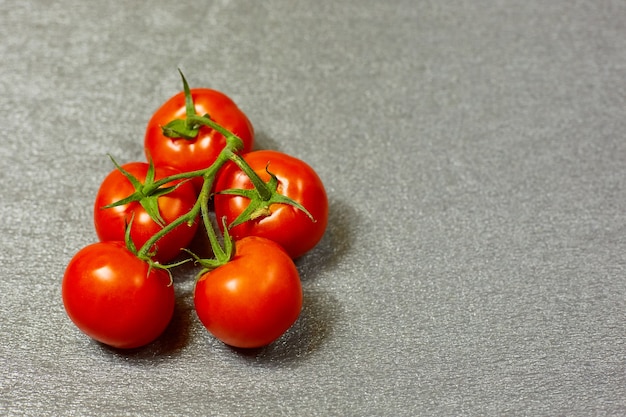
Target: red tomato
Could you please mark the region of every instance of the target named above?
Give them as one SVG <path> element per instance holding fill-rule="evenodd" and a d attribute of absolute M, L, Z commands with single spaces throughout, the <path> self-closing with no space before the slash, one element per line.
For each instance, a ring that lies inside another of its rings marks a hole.
<path fill-rule="evenodd" d="M 115 207 L 105 209 L 101 208 L 122 199 L 134 193 L 135 189 L 132 183 L 116 168 L 105 179 L 102 183 L 97 194 L 94 207 L 94 218 L 95 228 L 100 241 L 124 241 L 125 227 L 133 219 L 131 229 L 131 238 L 138 249 L 162 227 L 153 220 L 139 202 L 135 202 Z M 188 182 L 182 184 L 172 192 L 158 197 L 158 203 L 159 211 L 165 224 L 169 224 L 180 216 L 189 212 L 196 202 L 196 194 L 192 184 Z M 192 239 L 198 227 L 198 222 L 196 221 L 190 226 L 185 222 L 157 241 L 155 260 L 164 263 L 176 257 L 180 252 L 181 248 L 186 247 Z M 143 183 L 146 177 L 149 165 L 142 162 L 132 162 L 121 166 L 127 171 Z M 177 173 L 175 169 L 167 167 L 156 167 L 155 176 L 155 181 Z"/>
<path fill-rule="evenodd" d="M 153 268 L 149 270 L 148 264 L 139 259 L 125 247 L 122 242 L 100 242 L 85 247 L 76 254 L 67 266 L 62 283 L 62 297 L 67 314 L 80 330 L 97 341 L 118 348 L 133 348 L 145 345 L 156 339 L 166 328 L 172 318 L 175 302 L 174 289 L 170 282 L 170 277 L 165 270 Z"/>
<path fill-rule="evenodd" d="M 298 272 L 292 260 L 279 245 L 269 240 L 256 237 L 249 237 L 236 242 L 236 253 L 231 261 L 203 275 L 196 284 L 194 295 L 194 302 L 197 315 L 205 327 L 218 339 L 231 346 L 242 348 L 251 348 L 265 346 L 278 338 L 292 326 L 299 316 L 302 305 L 302 288 Z"/>
<path fill-rule="evenodd" d="M 213 163 L 226 144 L 224 136 L 210 128 L 204 126 L 200 128 L 198 135 L 194 139 L 176 138 L 170 138 L 163 135 L 161 127 L 176 119 L 184 119 L 186 115 L 185 98 L 184 92 L 180 92 L 164 103 L 153 115 L 147 126 L 144 145 L 146 155 L 154 161 L 155 165 L 162 165 L 171 166 L 183 172 L 205 169 Z M 215 122 L 242 139 L 244 145 L 242 152 L 247 152 L 252 149 L 254 137 L 253 127 L 248 118 L 229 97 L 218 91 L 204 88 L 190 89 L 197 114 L 201 116 L 208 114 Z M 193 181 L 198 189 L 202 186 L 201 177 Z"/>
<path fill-rule="evenodd" d="M 287 204 L 274 204 L 269 207 L 269 214 L 233 227 L 229 232 L 235 240 L 247 236 L 258 236 L 270 239 L 278 243 L 295 259 L 313 248 L 322 238 L 328 222 L 328 200 L 322 181 L 313 169 L 303 161 L 280 152 L 268 150 L 247 153 L 242 157 L 264 181 L 270 180 L 265 167 L 278 178 L 278 192 L 299 203 L 307 209 L 316 221 L 311 220 L 302 210 Z M 225 216 L 229 225 L 248 206 L 249 199 L 245 197 L 225 194 L 216 194 L 214 200 L 215 212 L 218 220 Z M 228 189 L 249 189 L 253 188 L 248 176 L 234 164 L 228 163 L 218 176 L 215 187 L 216 192 Z"/>

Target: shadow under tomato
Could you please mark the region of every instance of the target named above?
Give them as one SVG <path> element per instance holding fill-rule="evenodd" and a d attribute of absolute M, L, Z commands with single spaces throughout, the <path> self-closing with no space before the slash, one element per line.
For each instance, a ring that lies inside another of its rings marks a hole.
<path fill-rule="evenodd" d="M 333 331 L 334 325 L 340 318 L 341 313 L 336 299 L 329 293 L 305 290 L 303 307 L 301 315 L 294 325 L 280 338 L 269 345 L 261 348 L 245 349 L 230 347 L 230 349 L 238 354 L 241 359 L 252 364 L 271 367 L 296 365 L 320 348 Z"/>
<path fill-rule="evenodd" d="M 360 222 L 359 216 L 354 208 L 343 201 L 332 198 L 329 198 L 329 215 L 327 228 L 324 235 L 318 244 L 310 251 L 295 261 L 301 276 L 302 281 L 305 282 L 318 276 L 323 272 L 334 269 L 351 249 L 354 241 L 354 236 Z"/>

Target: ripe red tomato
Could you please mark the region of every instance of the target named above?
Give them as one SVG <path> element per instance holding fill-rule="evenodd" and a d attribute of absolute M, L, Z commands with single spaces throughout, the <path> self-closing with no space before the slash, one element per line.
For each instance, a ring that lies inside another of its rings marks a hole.
<path fill-rule="evenodd" d="M 127 197 L 135 192 L 134 185 L 116 168 L 103 181 L 96 196 L 94 208 L 94 222 L 96 231 L 100 241 L 124 241 L 125 228 L 132 218 L 131 238 L 138 249 L 162 227 L 153 220 L 139 202 L 133 202 L 119 206 L 105 209 L 101 208 Z M 159 211 L 165 224 L 169 224 L 182 215 L 188 213 L 196 201 L 196 194 L 192 184 L 188 181 L 169 193 L 158 197 L 158 203 Z M 180 252 L 181 248 L 186 247 L 192 239 L 198 227 L 196 220 L 191 226 L 186 223 L 181 224 L 156 242 L 155 246 L 156 252 L 155 260 L 164 263 L 176 257 Z M 149 165 L 143 162 L 132 162 L 121 166 L 128 172 L 143 183 L 146 177 Z M 175 169 L 167 167 L 155 167 L 155 181 L 179 173 Z M 170 186 L 175 184 L 165 184 Z"/>
<path fill-rule="evenodd" d="M 301 209 L 285 204 L 274 204 L 269 207 L 269 214 L 233 227 L 229 232 L 236 240 L 246 236 L 258 236 L 270 239 L 278 243 L 295 259 L 313 248 L 322 238 L 328 222 L 328 200 L 322 181 L 313 169 L 303 161 L 283 153 L 269 150 L 260 150 L 243 155 L 244 159 L 264 181 L 270 180 L 265 167 L 278 178 L 278 192 L 299 203 L 307 209 L 316 221 L 312 221 Z M 215 212 L 218 219 L 226 216 L 228 225 L 240 215 L 246 208 L 250 199 L 241 196 L 224 194 L 216 194 L 214 200 Z M 233 163 L 228 163 L 219 174 L 215 187 L 216 192 L 231 189 L 249 189 L 253 188 L 248 176 Z"/>
<path fill-rule="evenodd" d="M 165 102 L 153 115 L 148 124 L 145 136 L 144 146 L 146 155 L 154 161 L 155 165 L 162 165 L 171 166 L 183 172 L 205 169 L 213 163 L 226 144 L 226 140 L 223 135 L 208 127 L 201 127 L 198 134 L 194 139 L 178 138 L 169 138 L 164 135 L 161 128 L 176 119 L 184 119 L 186 115 L 185 97 L 184 92 L 180 92 Z M 229 97 L 219 91 L 203 88 L 190 89 L 197 115 L 203 116 L 207 113 L 212 120 L 243 140 L 243 152 L 247 152 L 252 149 L 254 137 L 253 127 L 248 118 Z M 202 183 L 200 177 L 194 182 L 198 190 Z"/>
<path fill-rule="evenodd" d="M 66 268 L 62 284 L 62 295 L 64 306 L 69 317 L 81 331 L 97 341 L 118 348 L 133 348 L 145 345 L 156 339 L 165 329 L 169 323 L 173 314 L 175 302 L 174 290 L 167 272 L 162 269 L 153 268 L 149 270 L 148 264 L 139 259 L 125 247 L 122 242 L 98 242 L 82 249 L 75 255 Z"/>
<path fill-rule="evenodd" d="M 194 298 L 196 312 L 203 325 L 218 339 L 231 346 L 242 348 L 251 348 L 265 346 L 278 338 L 292 326 L 299 316 L 302 305 L 302 288 L 298 272 L 292 260 L 279 245 L 267 239 L 255 237 L 248 237 L 236 242 L 236 253 L 231 261 L 203 275 L 196 284 Z"/>

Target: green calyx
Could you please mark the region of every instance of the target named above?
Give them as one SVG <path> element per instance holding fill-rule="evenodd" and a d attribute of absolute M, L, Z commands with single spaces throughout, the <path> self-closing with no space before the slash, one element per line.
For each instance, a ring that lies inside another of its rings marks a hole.
<path fill-rule="evenodd" d="M 181 70 L 179 69 L 183 85 L 185 100 L 185 119 L 174 119 L 162 127 L 162 133 L 167 137 L 175 139 L 180 138 L 188 140 L 192 140 L 196 138 L 199 133 L 201 127 L 208 127 L 216 131 L 225 137 L 227 141 L 227 146 L 234 151 L 240 151 L 243 147 L 243 141 L 234 134 L 211 119 L 210 114 L 205 114 L 201 116 L 196 113 L 193 98 L 187 81 Z"/>
<path fill-rule="evenodd" d="M 308 210 L 299 203 L 288 197 L 279 193 L 278 188 L 279 182 L 277 177 L 273 173 L 269 171 L 269 162 L 265 169 L 270 178 L 268 182 L 264 182 L 252 168 L 237 154 L 233 154 L 230 159 L 237 164 L 246 174 L 255 188 L 249 189 L 229 189 L 218 192 L 218 194 L 235 195 L 244 197 L 251 200 L 246 208 L 228 227 L 233 228 L 243 223 L 271 215 L 270 205 L 279 204 L 286 204 L 294 207 L 302 211 L 315 223 L 315 220 Z"/>
<path fill-rule="evenodd" d="M 158 198 L 175 190 L 182 182 L 172 186 L 166 187 L 162 187 L 161 182 L 155 182 L 155 167 L 151 160 L 143 183 L 119 165 L 111 155 L 108 155 L 115 166 L 131 183 L 135 190 L 130 196 L 101 208 L 106 209 L 137 202 L 144 208 L 153 221 L 163 228 L 165 226 L 165 222 L 160 213 L 158 205 Z"/>
<path fill-rule="evenodd" d="M 202 124 L 190 118 L 196 115 L 195 107 L 188 83 L 181 70 L 179 69 L 183 84 L 185 99 L 186 119 L 176 119 L 171 121 L 161 128 L 164 136 L 171 138 L 181 138 L 189 140 L 196 138 L 202 125 Z M 208 120 L 210 115 L 205 115 Z"/>

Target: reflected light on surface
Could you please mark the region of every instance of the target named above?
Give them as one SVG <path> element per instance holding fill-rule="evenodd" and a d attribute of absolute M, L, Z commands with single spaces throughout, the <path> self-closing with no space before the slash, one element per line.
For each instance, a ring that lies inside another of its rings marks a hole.
<path fill-rule="evenodd" d="M 102 266 L 104 267 L 99 268 L 94 271 L 94 275 L 95 275 L 101 280 L 105 281 L 109 281 L 114 278 L 114 273 L 111 267 L 107 266 Z"/>
<path fill-rule="evenodd" d="M 229 280 L 225 285 L 225 286 L 228 290 L 232 292 L 236 292 L 238 287 L 238 281 L 235 279 L 231 279 L 233 280 Z"/>
<path fill-rule="evenodd" d="M 141 211 L 136 221 L 137 221 L 143 224 L 146 223 L 147 223 L 151 220 L 150 216 L 147 212 L 143 211 L 142 213 Z"/>

